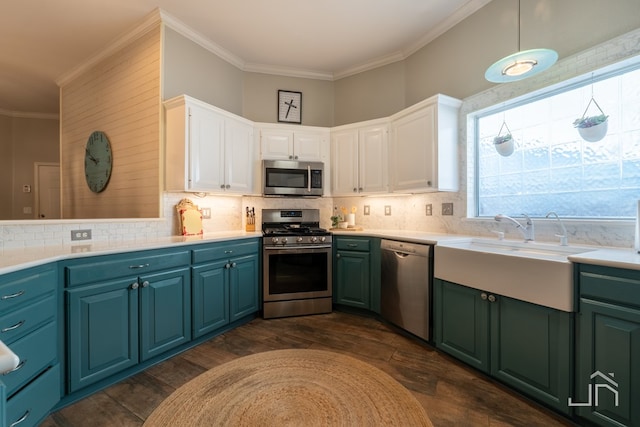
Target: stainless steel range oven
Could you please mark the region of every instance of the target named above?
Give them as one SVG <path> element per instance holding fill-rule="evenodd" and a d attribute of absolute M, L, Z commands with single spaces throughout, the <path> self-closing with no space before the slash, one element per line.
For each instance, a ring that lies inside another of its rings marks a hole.
<path fill-rule="evenodd" d="M 278 210 L 272 209 L 262 209 L 263 251 L 263 317 L 270 318 L 325 313 L 332 312 L 332 237 L 330 232 L 319 227 L 319 209 Z"/>

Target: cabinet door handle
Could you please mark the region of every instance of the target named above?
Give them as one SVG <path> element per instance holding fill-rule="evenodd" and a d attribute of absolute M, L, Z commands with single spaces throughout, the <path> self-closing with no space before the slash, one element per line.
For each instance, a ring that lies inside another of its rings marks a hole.
<path fill-rule="evenodd" d="M 228 262 L 227 264 L 226 262 L 225 267 L 227 269 L 231 268 L 231 266 Z"/>
<path fill-rule="evenodd" d="M 358 192 L 362 192 L 363 190 L 362 186 L 361 188 L 360 186 L 358 189 Z"/>
<path fill-rule="evenodd" d="M 353 192 L 357 192 L 357 188 L 354 187 L 353 190 Z"/>
<path fill-rule="evenodd" d="M 9 427 L 14 427 L 26 420 L 30 414 L 30 410 L 27 410 L 19 419 L 9 425 Z"/>
<path fill-rule="evenodd" d="M 487 294 L 483 292 L 480 296 L 482 300 L 487 300 L 488 296 Z"/>
<path fill-rule="evenodd" d="M 24 295 L 25 291 L 23 290 L 21 290 L 13 294 L 7 295 L 2 296 L 1 298 L 2 300 L 6 300 L 16 298 L 21 296 Z"/>
<path fill-rule="evenodd" d="M 138 282 L 135 282 L 130 285 L 130 289 L 134 290 L 138 289 L 139 285 Z"/>
<path fill-rule="evenodd" d="M 489 295 L 488 298 L 488 299 L 490 302 L 494 302 L 498 299 L 493 295 Z"/>
<path fill-rule="evenodd" d="M 230 189 L 231 186 L 228 184 L 224 187 L 227 189 Z"/>
<path fill-rule="evenodd" d="M 148 281 L 143 281 L 142 286 L 144 288 L 148 287 L 150 286 L 150 282 Z"/>
<path fill-rule="evenodd" d="M 237 266 L 236 262 L 233 262 L 231 265 L 232 268 L 235 268 Z"/>
<path fill-rule="evenodd" d="M 19 370 L 19 369 L 23 368 L 27 361 L 27 359 L 23 359 L 25 360 L 21 360 L 18 365 L 14 368 L 8 371 L 6 371 L 3 373 L 1 374 L 4 376 L 8 375 L 14 372 Z"/>
<path fill-rule="evenodd" d="M 293 160 L 293 155 L 289 155 L 288 158 L 291 160 Z"/>
<path fill-rule="evenodd" d="M 337 253 L 336 258 L 340 258 L 341 256 L 342 255 L 338 254 Z"/>
<path fill-rule="evenodd" d="M 146 263 L 147 264 L 131 265 L 128 267 L 131 269 L 139 269 L 149 267 L 150 264 Z"/>
<path fill-rule="evenodd" d="M 14 330 L 22 326 L 25 322 L 25 320 L 22 320 L 12 326 L 7 327 L 3 328 L 0 332 L 4 333 L 7 332 Z"/>

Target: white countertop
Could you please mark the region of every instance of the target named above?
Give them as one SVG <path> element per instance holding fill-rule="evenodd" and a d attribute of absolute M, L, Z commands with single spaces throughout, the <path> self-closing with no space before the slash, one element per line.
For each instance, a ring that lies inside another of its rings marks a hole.
<path fill-rule="evenodd" d="M 129 241 L 97 242 L 86 242 L 70 245 L 51 246 L 15 249 L 4 249 L 0 254 L 0 274 L 6 273 L 55 261 L 91 256 L 113 254 L 130 251 L 165 248 L 202 243 L 208 243 L 247 238 L 263 237 L 261 232 L 248 232 L 237 230 L 233 231 L 212 233 L 199 236 L 173 236 L 139 241 L 135 240 Z"/>
<path fill-rule="evenodd" d="M 131 251 L 171 247 L 201 243 L 208 243 L 247 238 L 262 237 L 261 231 L 247 232 L 243 230 L 235 230 L 224 232 L 210 233 L 200 236 L 173 236 L 142 241 L 123 241 L 87 243 L 59 246 L 54 246 L 14 249 L 4 249 L 0 254 L 0 274 L 6 273 L 55 261 L 90 256 L 103 255 Z M 631 249 L 600 247 L 585 247 L 585 252 L 569 256 L 569 260 L 573 262 L 640 270 L 640 255 L 635 250 Z M 410 242 L 435 245 L 444 242 L 464 241 L 477 236 L 436 233 L 408 230 L 373 230 L 351 231 L 332 230 L 333 235 L 346 236 L 361 236 L 394 239 Z"/>

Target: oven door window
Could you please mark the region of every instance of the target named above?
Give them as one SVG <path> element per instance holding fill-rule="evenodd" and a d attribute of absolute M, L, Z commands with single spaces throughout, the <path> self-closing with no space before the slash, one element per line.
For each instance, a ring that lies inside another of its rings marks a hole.
<path fill-rule="evenodd" d="M 273 295 L 306 292 L 327 291 L 329 281 L 327 275 L 327 266 L 329 253 L 324 252 L 316 253 L 288 253 L 273 254 L 268 257 L 269 267 L 269 294 Z"/>

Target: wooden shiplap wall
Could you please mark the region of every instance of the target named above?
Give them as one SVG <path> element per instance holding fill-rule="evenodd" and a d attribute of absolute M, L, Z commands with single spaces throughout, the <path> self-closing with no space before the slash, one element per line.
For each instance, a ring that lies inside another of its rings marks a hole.
<path fill-rule="evenodd" d="M 158 25 L 61 87 L 61 127 L 62 208 L 64 218 L 156 218 L 161 216 L 161 94 L 161 25 Z M 99 130 L 104 131 L 110 140 L 113 154 L 113 166 L 111 178 L 105 190 L 97 194 L 90 191 L 86 184 L 84 173 L 85 146 L 90 133 Z"/>

